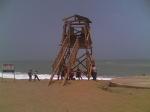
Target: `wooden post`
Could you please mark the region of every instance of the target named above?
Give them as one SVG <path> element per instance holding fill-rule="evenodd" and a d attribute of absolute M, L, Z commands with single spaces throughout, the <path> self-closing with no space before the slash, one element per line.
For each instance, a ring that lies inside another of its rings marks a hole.
<path fill-rule="evenodd" d="M 16 78 L 15 75 L 16 75 L 15 72 L 15 65 L 14 68 L 14 72 L 13 70 L 14 74 L 14 82 Z"/>
<path fill-rule="evenodd" d="M 3 70 L 2 72 L 2 82 L 3 80 Z"/>

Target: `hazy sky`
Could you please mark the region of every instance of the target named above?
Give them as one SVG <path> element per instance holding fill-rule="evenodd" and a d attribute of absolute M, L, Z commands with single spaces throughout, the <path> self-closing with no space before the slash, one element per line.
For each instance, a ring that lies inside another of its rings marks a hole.
<path fill-rule="evenodd" d="M 94 53 L 95 57 L 99 59 L 115 59 L 122 58 L 120 59 L 129 58 L 149 58 L 150 60 L 150 4 L 149 0 L 0 0 L 0 60 L 19 60 L 38 59 L 45 60 L 55 58 L 55 56 L 58 51 L 59 46 L 58 46 L 62 36 L 62 27 L 63 23 L 62 18 L 70 16 L 77 14 L 88 17 L 93 23 L 91 24 L 92 30 L 92 34 Z"/>

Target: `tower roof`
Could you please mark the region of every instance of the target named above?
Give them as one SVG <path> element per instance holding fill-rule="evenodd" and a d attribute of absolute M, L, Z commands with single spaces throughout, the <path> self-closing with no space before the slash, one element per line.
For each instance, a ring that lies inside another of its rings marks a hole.
<path fill-rule="evenodd" d="M 76 14 L 76 15 L 71 16 L 63 19 L 65 21 L 71 21 L 69 22 L 76 21 L 83 21 L 89 23 L 93 23 L 90 21 L 91 20 L 86 17 L 82 16 Z"/>

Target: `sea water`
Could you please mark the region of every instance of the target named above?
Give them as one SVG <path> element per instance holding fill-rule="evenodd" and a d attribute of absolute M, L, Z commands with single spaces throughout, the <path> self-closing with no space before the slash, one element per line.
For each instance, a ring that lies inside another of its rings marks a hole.
<path fill-rule="evenodd" d="M 150 60 L 143 59 L 137 60 L 125 59 L 123 60 L 96 60 L 96 64 L 98 75 L 103 76 L 110 77 L 119 76 L 123 76 L 140 75 L 150 75 Z M 39 73 L 40 74 L 49 74 L 53 71 L 51 71 L 51 66 L 53 61 L 48 60 L 44 60 L 40 61 L 31 60 L 29 61 L 0 61 L 0 65 L 5 64 L 14 64 L 15 66 L 15 71 L 19 74 L 25 74 L 27 73 L 29 69 L 33 69 L 34 72 L 36 69 Z M 1 66 L 0 68 L 1 70 Z"/>
<path fill-rule="evenodd" d="M 99 60 L 95 61 L 97 62 L 96 66 L 97 65 L 99 75 L 114 76 L 125 76 L 140 75 L 150 75 L 150 60 L 146 59 L 134 60 L 136 59 L 125 59 L 123 60 Z"/>

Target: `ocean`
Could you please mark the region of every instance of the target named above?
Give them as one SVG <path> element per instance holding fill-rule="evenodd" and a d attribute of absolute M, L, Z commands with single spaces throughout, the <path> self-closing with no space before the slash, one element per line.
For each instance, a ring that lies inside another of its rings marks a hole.
<path fill-rule="evenodd" d="M 98 75 L 103 76 L 110 77 L 117 76 L 124 76 L 141 75 L 150 75 L 150 60 L 143 60 L 145 59 L 137 60 L 129 60 L 125 59 L 127 60 L 96 60 L 96 64 Z M 49 74 L 51 73 L 51 69 L 52 61 L 47 60 L 41 61 L 35 61 L 32 60 L 28 61 L 0 61 L 0 65 L 5 64 L 14 64 L 15 66 L 15 71 L 21 73 L 27 73 L 29 69 L 37 70 L 39 73 L 40 74 Z M 0 69 L 2 69 L 1 66 Z"/>

